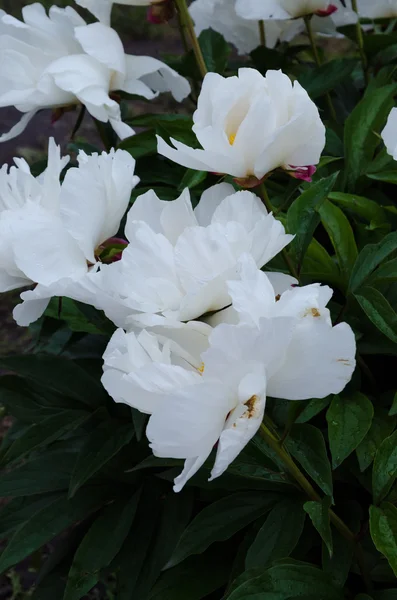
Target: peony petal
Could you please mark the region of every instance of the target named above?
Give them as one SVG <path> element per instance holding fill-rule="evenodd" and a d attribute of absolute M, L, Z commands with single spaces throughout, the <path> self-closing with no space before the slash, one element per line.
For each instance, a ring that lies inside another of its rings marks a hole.
<path fill-rule="evenodd" d="M 235 191 L 232 185 L 224 182 L 212 186 L 203 192 L 199 202 L 194 211 L 199 225 L 205 227 L 211 223 L 214 213 L 217 208 L 226 197 L 234 193 Z"/>
<path fill-rule="evenodd" d="M 341 392 L 350 380 L 355 368 L 355 360 L 356 346 L 353 331 L 345 322 L 332 327 L 322 319 L 309 316 L 301 320 L 295 331 L 284 361 L 276 372 L 269 378 L 267 391 L 269 396 L 291 400 L 298 400 L 310 398 L 323 398 L 330 394 L 337 394 Z"/>
<path fill-rule="evenodd" d="M 76 241 L 83 252 L 87 260 L 92 263 L 96 262 L 95 249 L 102 243 L 116 234 L 129 203 L 131 191 L 140 180 L 134 175 L 135 161 L 129 153 L 123 150 L 109 153 L 95 154 L 88 156 L 81 152 L 78 158 L 80 167 L 68 169 L 61 189 L 61 212 L 62 220 L 66 228 Z"/>
<path fill-rule="evenodd" d="M 6 133 L 0 134 L 0 142 L 5 142 L 15 138 L 24 131 L 28 124 L 40 109 L 36 109 L 28 112 L 22 115 L 21 119 Z"/>
<path fill-rule="evenodd" d="M 75 35 L 77 39 L 86 53 L 111 70 L 120 74 L 125 77 L 126 67 L 125 55 L 123 45 L 116 31 L 102 23 L 91 23 L 93 24 L 75 28 Z"/>
<path fill-rule="evenodd" d="M 244 411 L 241 416 L 237 410 L 232 412 L 225 428 L 222 432 L 219 440 L 215 462 L 211 474 L 210 481 L 222 475 L 257 432 L 262 422 L 265 410 L 266 398 L 264 390 L 267 381 L 263 378 L 257 389 L 262 391 L 257 395 L 252 395 L 244 405 Z"/>
<path fill-rule="evenodd" d="M 209 455 L 223 428 L 226 417 L 230 409 L 231 398 L 226 395 L 224 386 L 220 383 L 203 382 L 187 386 L 174 392 L 164 399 L 162 407 L 154 412 L 149 421 L 146 433 L 154 454 L 160 457 L 185 458 L 194 458 L 205 455 Z"/>
<path fill-rule="evenodd" d="M 185 461 L 184 467 L 182 472 L 175 478 L 174 483 L 173 490 L 177 493 L 181 491 L 189 479 L 194 476 L 205 462 L 208 457 L 208 453 L 204 453 L 203 455 L 196 458 L 190 458 Z"/>
<path fill-rule="evenodd" d="M 382 137 L 388 153 L 390 155 L 397 161 L 397 108 L 393 108 L 390 113 L 388 117 L 386 125 L 382 132 Z"/>
<path fill-rule="evenodd" d="M 33 281 L 44 285 L 48 285 L 64 277 L 78 278 L 87 272 L 87 267 L 85 259 L 73 238 L 65 230 L 59 217 L 53 215 L 36 204 L 28 203 L 24 208 L 17 211 L 8 211 L 3 214 L 3 224 L 9 229 L 9 235 L 12 241 L 16 266 Z"/>

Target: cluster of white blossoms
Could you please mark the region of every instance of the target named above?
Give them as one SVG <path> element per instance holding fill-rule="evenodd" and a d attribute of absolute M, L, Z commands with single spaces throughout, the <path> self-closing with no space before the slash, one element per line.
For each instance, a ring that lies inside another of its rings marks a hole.
<path fill-rule="evenodd" d="M 291 400 L 319 398 L 342 391 L 355 369 L 355 338 L 346 322 L 333 326 L 327 306 L 333 291 L 320 283 L 301 287 L 296 279 L 283 273 L 260 270 L 293 240 L 280 221 L 268 212 L 257 195 L 250 191 L 236 191 L 233 185 L 224 182 L 207 189 L 194 209 L 187 189 L 174 201 L 161 201 L 152 190 L 138 197 L 127 213 L 124 248 L 118 260 L 108 263 L 103 260 L 128 208 L 132 188 L 138 184 L 134 159 L 123 149 L 89 156 L 80 151 L 77 167 L 68 168 L 61 184 L 61 174 L 67 162 L 51 139 L 47 168 L 40 177 L 33 177 L 26 162 L 16 159 L 16 166 L 0 170 L 0 291 L 35 285 L 21 295 L 23 301 L 13 311 L 18 324 L 27 325 L 42 315 L 51 297 L 67 297 L 96 306 L 118 326 L 104 355 L 103 385 L 116 402 L 123 402 L 150 416 L 146 433 L 155 456 L 185 460 L 183 471 L 175 480 L 174 491 L 179 491 L 217 448 L 210 478 L 219 477 L 260 428 L 268 396 Z M 302 179 L 309 179 L 325 145 L 324 128 L 317 109 L 304 90 L 281 72 L 269 71 L 266 77 L 250 69 L 241 69 L 237 77 L 206 76 L 194 118 L 194 131 L 203 148 L 196 151 L 174 141 L 175 151 L 159 139 L 159 151 L 187 166 L 230 174 L 247 182 L 258 181 L 279 167 Z"/>
<path fill-rule="evenodd" d="M 266 47 L 273 48 L 279 42 L 289 42 L 305 31 L 304 17 L 308 16 L 312 17 L 312 28 L 316 33 L 337 36 L 337 27 L 357 22 L 357 16 L 350 6 L 344 6 L 340 0 L 285 0 L 208 0 L 194 0 L 189 8 L 190 13 L 195 25 L 196 34 L 200 34 L 203 30 L 211 28 L 224 36 L 226 40 L 234 45 L 240 54 L 246 54 L 258 47 L 261 42 L 258 21 L 263 21 Z"/>
<path fill-rule="evenodd" d="M 48 16 L 40 3 L 29 4 L 22 9 L 23 21 L 17 20 L 0 9 L 0 107 L 14 106 L 24 114 L 19 122 L 8 132 L 0 136 L 0 141 L 6 141 L 20 134 L 35 114 L 42 108 L 60 108 L 80 104 L 98 121 L 110 123 L 117 134 L 122 139 L 131 135 L 135 132 L 121 120 L 120 106 L 112 94 L 119 91 L 151 99 L 161 92 L 170 91 L 177 101 L 182 101 L 190 92 L 190 86 L 187 80 L 159 60 L 146 56 L 134 56 L 125 53 L 120 37 L 109 25 L 111 2 L 107 14 L 105 2 L 102 10 L 94 10 L 94 2 L 82 0 L 78 4 L 92 8 L 93 12 L 104 20 L 89 24 L 71 7 L 61 8 L 51 6 Z M 95 0 L 100 6 L 102 0 Z"/>

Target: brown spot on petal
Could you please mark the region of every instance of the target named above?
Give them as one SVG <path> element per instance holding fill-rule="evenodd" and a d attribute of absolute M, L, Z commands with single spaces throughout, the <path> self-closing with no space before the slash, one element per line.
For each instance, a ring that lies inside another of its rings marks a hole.
<path fill-rule="evenodd" d="M 275 301 L 278 302 L 280 300 L 281 296 L 279 293 L 277 296 L 276 294 Z"/>
<path fill-rule="evenodd" d="M 310 315 L 314 317 L 321 317 L 321 315 L 320 311 L 316 308 L 310 308 L 305 311 L 304 316 L 306 316 Z"/>
<path fill-rule="evenodd" d="M 340 362 L 346 365 L 346 366 L 350 366 L 351 364 L 349 359 L 345 359 L 341 358 L 342 359 L 337 359 L 336 362 Z"/>
<path fill-rule="evenodd" d="M 246 402 L 245 401 L 245 406 L 247 406 L 247 410 L 244 414 L 245 417 L 249 419 L 253 417 L 255 415 L 256 409 L 256 404 L 258 400 L 258 396 L 254 395 Z"/>

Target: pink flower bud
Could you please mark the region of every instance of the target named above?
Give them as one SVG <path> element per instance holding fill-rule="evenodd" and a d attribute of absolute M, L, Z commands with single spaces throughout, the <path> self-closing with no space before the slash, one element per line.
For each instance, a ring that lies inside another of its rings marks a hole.
<path fill-rule="evenodd" d="M 290 171 L 288 171 L 289 175 L 290 175 L 296 179 L 302 180 L 308 182 L 312 182 L 312 177 L 316 171 L 316 166 L 312 165 L 300 167 L 296 167 L 290 164 Z"/>

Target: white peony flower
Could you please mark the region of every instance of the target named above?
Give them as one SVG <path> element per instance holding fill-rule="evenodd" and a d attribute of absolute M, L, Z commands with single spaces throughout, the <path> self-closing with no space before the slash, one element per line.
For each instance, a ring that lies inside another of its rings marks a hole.
<path fill-rule="evenodd" d="M 211 479 L 221 475 L 255 434 L 262 422 L 267 395 L 293 400 L 325 397 L 332 393 L 339 393 L 351 378 L 355 365 L 355 340 L 349 325 L 340 324 L 333 328 L 325 305 L 332 294 L 329 288 L 317 286 L 293 289 L 283 293 L 277 303 L 273 288 L 265 274 L 258 270 L 249 256 L 242 260 L 243 282 L 230 282 L 230 291 L 241 319 L 240 324 L 220 324 L 212 330 L 209 336 L 202 323 L 188 323 L 173 331 L 159 327 L 149 332 L 145 330 L 138 335 L 118 330 L 114 335 L 104 356 L 103 384 L 112 397 L 151 415 L 146 433 L 155 456 L 185 459 L 185 467 L 175 481 L 174 491 L 179 491 L 203 464 L 217 442 L 217 451 Z"/>
<path fill-rule="evenodd" d="M 158 153 L 188 168 L 229 174 L 241 179 L 255 177 L 260 180 L 279 166 L 305 178 L 313 169 L 313 165 L 318 163 L 325 144 L 325 129 L 316 106 L 298 82 L 291 83 L 290 79 L 280 71 L 269 70 L 265 78 L 255 69 L 241 68 L 237 76 L 226 78 L 214 73 L 206 74 L 198 101 L 198 107 L 193 116 L 193 130 L 203 149 L 194 149 L 182 143 L 172 139 L 174 149 L 158 136 Z"/>
<path fill-rule="evenodd" d="M 61 281 L 77 281 L 85 276 L 97 261 L 96 250 L 103 242 L 117 233 L 122 218 L 127 208 L 132 188 L 140 181 L 134 174 L 135 161 L 127 152 L 120 150 L 106 154 L 88 156 L 81 151 L 78 158 L 79 168 L 69 168 L 61 185 L 59 175 L 69 159 L 60 157 L 60 151 L 51 138 L 49 143 L 48 168 L 39 178 L 32 177 L 26 161 L 15 159 L 16 165 L 8 171 L 6 164 L 0 172 L 0 291 L 6 291 L 35 283 L 39 284 L 33 292 L 36 302 L 30 305 L 35 318 L 30 315 L 29 303 L 18 305 L 15 310 L 16 319 L 34 320 L 43 313 L 52 295 L 46 290 Z"/>
<path fill-rule="evenodd" d="M 260 20 L 277 19 L 287 19 L 303 17 L 303 16 L 317 14 L 324 16 L 332 14 L 337 8 L 334 3 L 327 0 L 236 0 L 236 10 L 239 15 L 244 18 Z"/>
<path fill-rule="evenodd" d="M 235 192 L 231 184 L 221 183 L 204 192 L 196 209 L 192 209 L 189 191 L 185 190 L 176 201 L 161 201 L 152 190 L 138 197 L 128 214 L 125 233 L 129 243 L 118 262 L 108 265 L 102 265 L 99 271 L 75 284 L 70 285 L 65 294 L 72 298 L 92 304 L 103 311 L 116 325 L 124 327 L 132 324 L 146 326 L 163 322 L 164 317 L 173 321 L 186 321 L 199 318 L 206 313 L 221 309 L 231 303 L 225 282 L 236 276 L 238 260 L 243 253 L 250 253 L 260 268 L 267 263 L 290 242 L 293 236 L 285 234 L 284 226 L 267 212 L 259 198 L 251 192 Z"/>
<path fill-rule="evenodd" d="M 252 21 L 242 18 L 236 13 L 235 0 L 194 0 L 189 7 L 189 11 L 195 25 L 196 34 L 198 35 L 204 30 L 210 28 L 223 35 L 226 41 L 234 45 L 240 54 L 247 54 L 260 45 L 260 39 L 258 21 Z M 272 21 L 266 21 L 264 24 L 265 28 L 266 46 L 272 48 L 276 45 L 279 40 L 284 41 L 289 41 L 302 30 L 291 23 Z"/>
<path fill-rule="evenodd" d="M 392 18 L 397 17 L 397 0 L 358 0 L 358 10 L 361 17 L 366 18 L 374 19 L 381 18 Z"/>
<path fill-rule="evenodd" d="M 397 108 L 393 108 L 390 113 L 388 117 L 386 125 L 383 130 L 381 135 L 387 150 L 388 154 L 392 156 L 394 160 L 397 160 Z"/>
<path fill-rule="evenodd" d="M 329 311 L 326 307 L 332 296 L 332 288 L 315 284 L 301 287 L 291 286 L 287 279 L 272 281 L 270 277 L 257 268 L 251 257 L 244 255 L 239 261 L 240 277 L 228 282 L 229 293 L 232 299 L 232 307 L 222 317 L 229 322 L 258 326 L 263 318 L 294 317 L 297 321 L 284 362 L 280 363 L 268 391 L 269 396 L 297 400 L 312 397 L 324 397 L 331 393 L 338 394 L 350 380 L 355 367 L 355 341 L 353 332 L 347 323 L 340 323 L 333 328 Z M 311 366 L 316 371 L 316 377 L 306 379 Z M 277 273 L 283 278 L 288 277 Z"/>
<path fill-rule="evenodd" d="M 342 34 L 337 32 L 337 28 L 348 25 L 351 25 L 356 23 L 358 19 L 357 14 L 352 9 L 347 0 L 346 7 L 342 4 L 341 0 L 333 0 L 333 5 L 338 9 L 328 16 L 323 16 L 313 15 L 311 22 L 313 31 L 318 34 L 333 37 L 344 37 Z"/>
<path fill-rule="evenodd" d="M 64 9 L 52 6 L 47 17 L 42 5 L 35 3 L 22 9 L 24 21 L 19 21 L 0 10 L 0 107 L 14 106 L 24 114 L 18 124 L 0 137 L 0 141 L 6 141 L 20 134 L 37 111 L 43 108 L 57 108 L 80 103 L 84 105 L 92 116 L 103 122 L 110 122 L 119 137 L 124 138 L 134 133 L 130 127 L 121 121 L 119 104 L 110 97 L 111 93 L 118 90 L 152 99 L 160 92 L 171 91 L 176 100 L 181 101 L 190 93 L 189 82 L 162 62 L 150 57 L 126 55 L 121 41 L 116 31 L 102 23 L 86 24 L 74 9 L 68 7 Z"/>
<path fill-rule="evenodd" d="M 113 4 L 117 4 L 129 6 L 148 6 L 162 2 L 165 0 L 75 0 L 78 5 L 87 9 L 100 21 L 110 26 L 112 8 Z"/>

